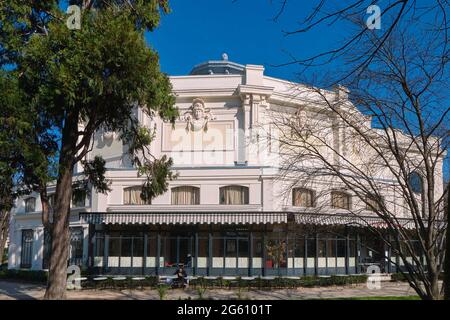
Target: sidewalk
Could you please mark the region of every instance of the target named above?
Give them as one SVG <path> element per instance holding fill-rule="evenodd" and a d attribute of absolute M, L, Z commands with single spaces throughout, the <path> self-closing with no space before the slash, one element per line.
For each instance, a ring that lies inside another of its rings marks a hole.
<path fill-rule="evenodd" d="M 407 283 L 399 282 L 385 282 L 381 284 L 381 289 L 368 289 L 365 284 L 354 286 L 327 287 L 284 289 L 266 291 L 262 290 L 242 290 L 239 296 L 243 299 L 248 299 L 257 300 L 264 299 L 273 300 L 324 299 L 337 298 L 360 297 L 391 296 L 407 296 L 416 295 L 414 291 Z M 158 292 L 154 290 L 145 289 L 147 290 L 124 290 L 120 291 L 106 290 L 76 290 L 67 292 L 67 299 L 76 300 L 159 300 Z M 45 287 L 40 285 L 8 281 L 0 281 L 0 300 L 27 300 L 42 299 L 45 291 Z M 212 299 L 225 300 L 238 298 L 239 294 L 237 290 L 216 289 L 208 289 L 203 295 L 205 299 Z M 196 289 L 176 290 L 169 290 L 165 299 L 198 299 L 198 294 Z"/>

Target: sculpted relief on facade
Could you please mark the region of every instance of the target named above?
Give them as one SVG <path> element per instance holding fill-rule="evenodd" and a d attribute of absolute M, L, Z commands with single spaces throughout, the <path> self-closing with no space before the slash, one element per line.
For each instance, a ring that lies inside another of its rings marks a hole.
<path fill-rule="evenodd" d="M 186 132 L 195 131 L 193 132 L 202 130 L 207 133 L 208 129 L 208 122 L 217 118 L 213 114 L 210 109 L 205 108 L 205 104 L 203 100 L 199 98 L 193 100 L 192 105 L 187 112 L 184 113 L 184 119 L 186 122 Z"/>

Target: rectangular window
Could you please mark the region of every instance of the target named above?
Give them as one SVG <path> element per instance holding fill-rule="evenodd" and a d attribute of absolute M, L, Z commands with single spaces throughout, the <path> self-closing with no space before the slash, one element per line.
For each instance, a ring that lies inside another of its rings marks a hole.
<path fill-rule="evenodd" d="M 171 203 L 174 205 L 196 205 L 200 204 L 200 188 L 189 186 L 182 186 L 178 187 L 172 188 L 171 193 L 172 191 L 172 196 Z"/>
<path fill-rule="evenodd" d="M 124 257 L 131 257 L 132 253 L 132 238 L 130 237 L 124 237 L 122 238 L 121 249 L 121 256 Z"/>
<path fill-rule="evenodd" d="M 313 191 L 311 190 L 299 188 L 295 188 L 294 190 L 293 188 L 293 206 L 300 207 L 313 207 L 314 205 L 314 198 Z"/>
<path fill-rule="evenodd" d="M 136 257 L 143 257 L 144 251 L 144 242 L 143 237 L 134 237 L 133 240 L 133 256 Z"/>
<path fill-rule="evenodd" d="M 32 264 L 33 239 L 34 232 L 30 229 L 31 230 L 23 230 L 22 233 L 22 245 L 21 258 L 21 262 L 20 267 L 23 268 L 31 268 Z"/>
<path fill-rule="evenodd" d="M 104 255 L 104 241 L 105 239 L 103 234 L 101 233 L 96 233 L 95 235 L 95 239 L 94 256 L 97 257 L 103 257 Z"/>
<path fill-rule="evenodd" d="M 226 242 L 226 256 L 229 257 L 236 257 L 236 249 L 237 251 L 236 244 L 236 239 L 227 239 Z"/>
<path fill-rule="evenodd" d="M 345 257 L 346 255 L 346 240 L 338 239 L 337 242 L 337 257 Z"/>
<path fill-rule="evenodd" d="M 310 258 L 314 258 L 316 255 L 316 239 L 314 238 L 308 238 L 307 241 L 307 257 Z"/>
<path fill-rule="evenodd" d="M 318 243 L 319 244 L 318 251 L 318 257 L 326 257 L 326 241 L 324 240 L 319 240 Z"/>
<path fill-rule="evenodd" d="M 86 206 L 86 198 L 87 198 L 85 190 L 78 189 L 74 189 L 73 191 L 72 198 L 72 207 L 77 208 L 81 208 Z"/>
<path fill-rule="evenodd" d="M 336 240 L 334 239 L 328 239 L 327 242 L 327 257 L 332 258 L 336 257 Z"/>
<path fill-rule="evenodd" d="M 262 257 L 263 241 L 260 236 L 255 236 L 253 239 L 253 257 Z"/>
<path fill-rule="evenodd" d="M 120 255 L 120 237 L 116 237 L 112 236 L 109 239 L 109 257 L 119 257 Z"/>
<path fill-rule="evenodd" d="M 157 255 L 157 239 L 156 237 L 148 236 L 147 241 L 147 257 L 156 257 Z"/>
<path fill-rule="evenodd" d="M 231 205 L 242 205 L 249 204 L 249 190 L 247 187 L 241 186 L 228 186 L 224 187 L 220 187 L 220 204 Z"/>
<path fill-rule="evenodd" d="M 354 240 L 349 240 L 349 257 L 355 257 L 356 255 L 356 241 Z"/>
<path fill-rule="evenodd" d="M 136 236 L 138 237 L 133 237 L 132 242 L 132 251 L 133 257 L 132 266 L 135 267 L 141 267 L 143 266 L 144 246 L 144 240 L 142 236 Z"/>
<path fill-rule="evenodd" d="M 239 239 L 238 242 L 238 256 L 241 257 L 248 257 L 249 251 L 249 244 L 248 239 Z"/>
<path fill-rule="evenodd" d="M 224 255 L 224 240 L 220 238 L 214 238 L 213 241 L 213 257 L 223 257 Z"/>
<path fill-rule="evenodd" d="M 198 257 L 208 257 L 209 245 L 209 243 L 208 238 L 199 238 L 198 241 Z"/>
<path fill-rule="evenodd" d="M 304 238 L 296 238 L 295 241 L 294 256 L 297 257 L 304 257 L 304 251 L 305 247 L 304 242 Z"/>
<path fill-rule="evenodd" d="M 332 199 L 332 206 L 333 208 L 350 210 L 350 205 L 351 207 L 350 200 L 350 195 L 346 194 L 348 193 L 340 192 L 333 192 L 331 193 Z"/>
<path fill-rule="evenodd" d="M 32 197 L 25 199 L 25 211 L 26 213 L 35 212 L 36 210 L 36 198 Z"/>
<path fill-rule="evenodd" d="M 366 195 L 366 210 L 373 211 L 379 211 L 381 208 L 382 203 L 383 199 L 377 198 L 378 197 L 368 195 L 367 197 Z"/>
<path fill-rule="evenodd" d="M 152 203 L 149 199 L 145 200 L 143 200 L 141 196 L 142 190 L 143 189 L 139 186 L 133 186 L 135 187 L 130 187 L 124 188 L 123 199 L 125 205 L 148 205 Z"/>
<path fill-rule="evenodd" d="M 282 268 L 286 267 L 287 261 L 286 262 L 287 245 L 285 239 L 280 239 L 276 238 L 268 239 L 265 245 L 266 255 L 267 260 L 266 261 L 266 268 L 277 268 L 282 267 Z"/>

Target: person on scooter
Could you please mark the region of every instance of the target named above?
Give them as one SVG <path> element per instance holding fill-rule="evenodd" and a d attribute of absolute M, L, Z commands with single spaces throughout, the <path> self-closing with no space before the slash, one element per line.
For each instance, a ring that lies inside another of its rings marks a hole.
<path fill-rule="evenodd" d="M 184 268 L 184 266 L 183 264 L 179 264 L 179 266 L 175 272 L 174 275 L 178 276 L 177 277 L 177 279 L 176 279 L 178 283 L 183 285 L 183 286 L 187 287 L 187 274 Z"/>

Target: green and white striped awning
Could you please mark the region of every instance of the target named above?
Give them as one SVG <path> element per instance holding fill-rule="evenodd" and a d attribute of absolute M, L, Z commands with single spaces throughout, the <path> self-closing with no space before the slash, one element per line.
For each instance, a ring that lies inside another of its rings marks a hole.
<path fill-rule="evenodd" d="M 368 227 L 375 228 L 384 229 L 388 228 L 388 224 L 380 217 L 376 216 L 367 216 L 352 214 L 332 214 L 310 213 L 295 213 L 295 221 L 297 224 L 314 225 L 342 225 L 362 227 Z M 412 229 L 415 228 L 413 219 L 397 218 L 395 222 L 400 228 Z"/>
<path fill-rule="evenodd" d="M 342 225 L 360 227 L 368 227 L 386 229 L 388 226 L 384 220 L 377 216 L 363 216 L 351 214 L 300 213 L 296 212 L 105 212 L 93 213 L 85 212 L 80 214 L 80 218 L 82 222 L 91 224 L 124 225 L 164 225 L 197 224 L 223 224 L 227 225 L 236 224 L 276 224 L 293 223 L 307 225 L 324 225 L 322 226 Z M 401 228 L 411 229 L 415 228 L 413 219 L 398 218 L 396 222 Z"/>
<path fill-rule="evenodd" d="M 93 224 L 143 224 L 147 225 L 160 224 L 166 225 L 177 224 L 274 224 L 287 223 L 287 213 L 241 212 L 238 213 L 234 212 L 198 212 L 194 213 L 178 212 L 156 212 L 134 213 L 80 213 L 80 217 L 83 222 Z"/>

